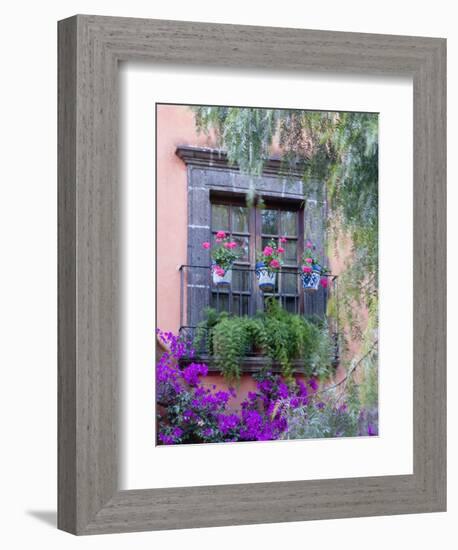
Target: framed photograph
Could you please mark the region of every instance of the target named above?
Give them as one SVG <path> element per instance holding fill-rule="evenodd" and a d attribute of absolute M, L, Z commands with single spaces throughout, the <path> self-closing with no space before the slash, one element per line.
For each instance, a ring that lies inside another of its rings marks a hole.
<path fill-rule="evenodd" d="M 59 459 L 58 528 L 78 535 L 441 511 L 446 509 L 446 251 L 445 195 L 446 174 L 446 47 L 444 39 L 134 19 L 79 15 L 59 22 Z"/>

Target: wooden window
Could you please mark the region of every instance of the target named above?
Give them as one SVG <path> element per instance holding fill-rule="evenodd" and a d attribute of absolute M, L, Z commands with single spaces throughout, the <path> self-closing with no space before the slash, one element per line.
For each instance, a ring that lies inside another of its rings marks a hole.
<path fill-rule="evenodd" d="M 224 230 L 242 248 L 243 254 L 234 265 L 231 288 L 211 287 L 211 305 L 218 310 L 224 310 L 241 315 L 249 315 L 263 307 L 263 302 L 267 296 L 276 296 L 288 311 L 304 313 L 304 304 L 299 288 L 300 281 L 297 273 L 300 266 L 300 259 L 303 248 L 303 229 L 304 223 L 303 210 L 300 204 L 284 204 L 280 201 L 268 201 L 265 208 L 248 208 L 243 197 L 223 198 L 212 198 L 211 211 L 211 230 L 213 243 L 217 231 Z M 287 237 L 287 242 L 283 245 L 285 249 L 284 259 L 285 263 L 277 278 L 276 287 L 271 293 L 263 293 L 259 290 L 253 269 L 256 261 L 256 251 L 260 251 L 271 239 L 277 243 L 281 236 Z"/>
<path fill-rule="evenodd" d="M 228 289 L 211 286 L 211 305 L 219 311 L 224 310 L 240 315 L 247 315 L 252 313 L 252 275 L 250 268 L 252 251 L 254 246 L 253 234 L 254 230 L 250 218 L 250 211 L 241 200 L 233 200 L 212 202 L 211 209 L 211 223 L 212 241 L 215 245 L 216 232 L 223 230 L 238 244 L 242 254 L 234 265 L 232 276 L 232 286 Z"/>
<path fill-rule="evenodd" d="M 283 258 L 284 264 L 276 279 L 276 287 L 273 292 L 263 294 L 263 299 L 273 294 L 278 295 L 284 308 L 292 312 L 303 312 L 303 304 L 299 291 L 299 279 L 298 274 L 303 247 L 303 210 L 299 207 L 286 206 L 279 203 L 267 203 L 266 208 L 257 210 L 255 215 L 259 218 L 258 227 L 260 227 L 261 250 L 272 240 L 278 244 L 280 237 L 287 237 L 287 242 L 282 244 L 285 251 Z"/>

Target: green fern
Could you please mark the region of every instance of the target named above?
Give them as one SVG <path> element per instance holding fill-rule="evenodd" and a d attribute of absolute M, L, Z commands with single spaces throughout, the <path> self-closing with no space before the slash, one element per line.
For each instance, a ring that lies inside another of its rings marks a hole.
<path fill-rule="evenodd" d="M 218 322 L 212 330 L 212 335 L 213 349 L 216 363 L 220 368 L 223 374 L 227 379 L 232 380 L 240 378 L 241 371 L 240 370 L 241 363 L 248 351 L 250 342 L 249 335 L 244 318 L 232 317 L 234 318 L 225 318 Z"/>
<path fill-rule="evenodd" d="M 324 378 L 331 373 L 332 344 L 326 324 L 321 320 L 308 320 L 298 315 L 295 315 L 283 310 L 276 299 L 266 300 L 266 311 L 251 318 L 232 316 L 226 313 L 217 314 L 214 310 L 206 310 L 206 320 L 199 324 L 196 333 L 195 345 L 205 340 L 207 353 L 212 356 L 225 377 L 230 380 L 238 379 L 241 374 L 241 366 L 248 353 L 254 349 L 266 357 L 266 361 L 280 363 L 282 375 L 288 380 L 292 380 L 294 360 L 302 361 L 302 369 L 306 375 L 313 375 Z"/>

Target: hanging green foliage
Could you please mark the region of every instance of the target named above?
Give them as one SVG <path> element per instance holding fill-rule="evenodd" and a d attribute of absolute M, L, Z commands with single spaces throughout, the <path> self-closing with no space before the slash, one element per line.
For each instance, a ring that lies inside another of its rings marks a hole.
<path fill-rule="evenodd" d="M 339 316 L 341 324 L 352 328 L 351 336 L 360 338 L 369 345 L 374 342 L 377 324 L 378 306 L 378 114 L 372 113 L 306 111 L 302 110 L 223 107 L 193 107 L 198 132 L 214 132 L 219 146 L 226 151 L 230 164 L 237 164 L 241 172 L 254 177 L 260 175 L 264 164 L 271 154 L 274 141 L 278 146 L 286 168 L 300 165 L 304 167 L 303 179 L 305 197 L 311 192 L 327 202 L 328 214 L 327 219 L 328 249 L 328 255 L 339 255 L 341 242 L 351 246 L 351 254 L 345 251 L 347 262 L 339 280 L 339 307 L 330 302 L 334 315 Z M 362 323 L 358 316 L 358 304 L 369 314 L 369 320 Z M 248 201 L 256 194 L 254 180 Z"/>
<path fill-rule="evenodd" d="M 300 370 L 309 376 L 326 378 L 332 373 L 333 345 L 326 324 L 323 320 L 308 320 L 301 316 L 292 314 L 283 309 L 275 298 L 267 301 L 266 312 L 260 312 L 254 317 L 241 317 L 229 315 L 225 312 L 218 314 L 211 308 L 206 309 L 206 319 L 198 325 L 194 347 L 213 356 L 225 377 L 229 380 L 239 379 L 241 372 L 241 366 L 245 357 L 254 350 L 272 362 L 278 363 L 285 378 L 291 380 L 293 372 L 293 363 L 301 362 Z"/>

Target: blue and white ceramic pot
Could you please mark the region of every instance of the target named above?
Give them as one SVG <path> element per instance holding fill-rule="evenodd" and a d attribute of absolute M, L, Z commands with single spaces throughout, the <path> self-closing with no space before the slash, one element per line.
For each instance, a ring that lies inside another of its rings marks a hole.
<path fill-rule="evenodd" d="M 259 287 L 264 291 L 272 291 L 275 287 L 276 277 L 276 273 L 272 271 L 268 270 L 264 262 L 257 262 L 255 266 L 255 271 L 258 282 Z"/>
<path fill-rule="evenodd" d="M 313 264 L 311 273 L 302 273 L 301 278 L 303 287 L 306 292 L 314 292 L 318 290 L 320 282 L 321 276 L 321 267 L 317 264 Z"/>
<path fill-rule="evenodd" d="M 215 270 L 215 265 L 217 264 L 212 263 L 212 273 L 213 283 L 216 285 L 226 285 L 230 286 L 232 281 L 232 270 L 233 269 L 229 268 L 225 270 L 224 275 L 219 275 Z"/>

